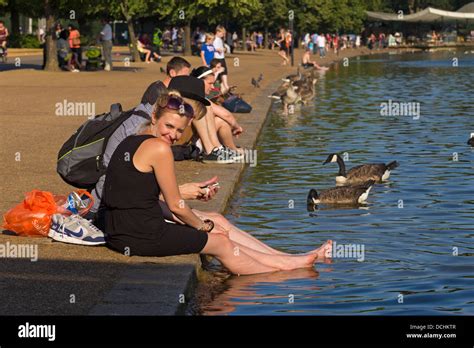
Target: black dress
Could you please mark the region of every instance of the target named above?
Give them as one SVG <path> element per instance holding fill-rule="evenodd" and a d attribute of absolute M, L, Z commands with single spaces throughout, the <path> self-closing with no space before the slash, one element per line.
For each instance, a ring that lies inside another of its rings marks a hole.
<path fill-rule="evenodd" d="M 150 135 L 132 135 L 123 140 L 113 154 L 107 169 L 104 191 L 105 215 L 105 230 L 107 237 L 107 245 L 115 250 L 128 255 L 155 256 L 165 256 L 198 253 L 202 250 L 207 242 L 208 236 L 206 232 L 199 231 L 188 226 L 168 223 L 164 220 L 163 213 L 159 203 L 160 188 L 153 172 L 148 173 L 140 172 L 133 164 L 133 157 L 136 151 L 145 140 L 154 137 Z"/>

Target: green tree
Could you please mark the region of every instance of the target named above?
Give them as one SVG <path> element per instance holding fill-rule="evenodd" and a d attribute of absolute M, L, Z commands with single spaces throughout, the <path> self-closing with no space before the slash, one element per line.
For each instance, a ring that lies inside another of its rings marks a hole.
<path fill-rule="evenodd" d="M 288 25 L 290 15 L 288 6 L 286 1 L 282 1 L 274 2 L 270 0 L 261 0 L 261 6 L 259 10 L 254 17 L 245 17 L 243 23 L 248 25 L 258 25 L 259 27 L 263 27 L 264 31 L 265 47 L 269 46 L 268 45 L 268 34 L 269 30 L 275 31 L 280 27 Z"/>
<path fill-rule="evenodd" d="M 172 21 L 176 23 L 182 23 L 185 27 L 185 55 L 191 55 L 191 25 L 193 20 L 200 19 L 208 24 L 213 25 L 223 23 L 227 20 L 236 20 L 239 18 L 249 16 L 256 12 L 260 9 L 261 5 L 260 0 L 196 0 L 191 2 L 186 0 L 177 0 L 172 13 Z"/>
<path fill-rule="evenodd" d="M 88 13 L 98 15 L 106 16 L 118 19 L 122 18 L 126 20 L 128 29 L 130 42 L 130 51 L 133 61 L 140 61 L 139 54 L 137 48 L 137 38 L 134 27 L 134 21 L 140 18 L 154 16 L 161 18 L 170 14 L 173 6 L 174 0 L 106 0 L 96 4 L 88 9 Z"/>

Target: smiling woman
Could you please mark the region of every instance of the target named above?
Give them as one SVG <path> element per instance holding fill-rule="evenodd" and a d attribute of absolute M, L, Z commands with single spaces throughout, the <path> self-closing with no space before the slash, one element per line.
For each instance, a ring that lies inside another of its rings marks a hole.
<path fill-rule="evenodd" d="M 167 92 L 158 98 L 150 122 L 145 124 L 139 133 L 128 137 L 122 141 L 113 154 L 107 170 L 104 192 L 106 241 L 109 247 L 126 255 L 155 256 L 166 256 L 197 253 L 203 253 L 215 256 L 234 274 L 250 274 L 310 267 L 318 260 L 322 260 L 331 248 L 331 241 L 321 247 L 304 254 L 292 255 L 279 252 L 248 236 L 244 233 L 231 228 L 224 229 L 225 222 L 218 215 L 206 214 L 191 210 L 182 197 L 177 182 L 171 145 L 176 142 L 193 119 L 195 112 L 194 108 L 175 92 Z M 161 193 L 169 209 L 184 225 L 166 222 L 159 202 Z M 206 195 L 209 189 L 205 186 L 200 186 L 201 194 Z"/>

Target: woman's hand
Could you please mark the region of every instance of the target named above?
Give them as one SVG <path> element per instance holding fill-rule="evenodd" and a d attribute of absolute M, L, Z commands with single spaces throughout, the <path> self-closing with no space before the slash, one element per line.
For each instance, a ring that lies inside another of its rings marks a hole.
<path fill-rule="evenodd" d="M 207 201 L 213 197 L 217 193 L 218 189 L 217 187 L 206 187 L 217 183 L 217 176 L 216 176 L 208 180 L 203 182 L 195 183 L 187 183 L 179 186 L 179 190 L 182 198 L 186 200 L 193 200 L 197 199 L 200 200 Z"/>
<path fill-rule="evenodd" d="M 185 200 L 191 200 L 198 199 L 206 194 L 206 189 L 200 187 L 199 183 L 187 183 L 179 186 L 179 190 L 181 197 Z"/>

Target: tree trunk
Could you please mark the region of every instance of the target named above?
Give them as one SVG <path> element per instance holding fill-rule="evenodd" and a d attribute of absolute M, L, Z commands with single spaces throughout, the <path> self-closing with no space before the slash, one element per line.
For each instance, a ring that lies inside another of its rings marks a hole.
<path fill-rule="evenodd" d="M 133 20 L 128 11 L 128 1 L 126 0 L 120 4 L 122 12 L 127 22 L 128 30 L 129 31 L 130 45 L 131 60 L 135 62 L 140 62 L 140 57 L 139 53 L 137 49 L 137 42 L 136 38 L 133 24 Z"/>
<path fill-rule="evenodd" d="M 185 26 L 184 41 L 184 55 L 186 56 L 190 56 L 192 55 L 191 44 L 191 22 L 189 21 L 187 21 Z"/>
<path fill-rule="evenodd" d="M 46 41 L 45 45 L 46 55 L 46 60 L 44 63 L 44 70 L 49 71 L 60 71 L 58 62 L 57 53 L 55 26 L 55 18 L 51 8 L 50 0 L 45 0 L 44 3 L 45 7 L 46 25 Z"/>
<path fill-rule="evenodd" d="M 246 29 L 244 26 L 242 29 L 242 45 L 241 47 L 242 51 L 246 51 Z"/>
<path fill-rule="evenodd" d="M 19 29 L 20 25 L 19 18 L 19 14 L 16 2 L 15 0 L 11 0 L 9 1 L 8 2 L 8 11 L 10 12 L 11 22 L 11 36 L 17 38 L 21 35 Z"/>

